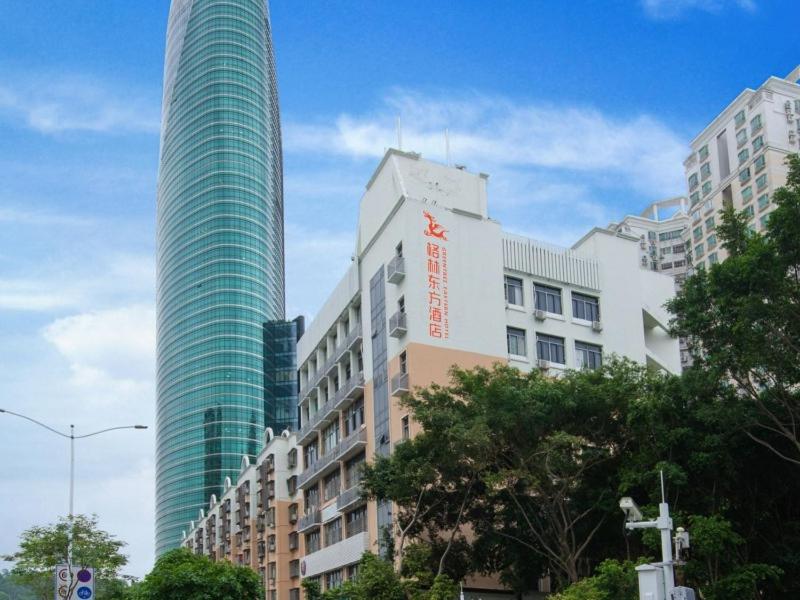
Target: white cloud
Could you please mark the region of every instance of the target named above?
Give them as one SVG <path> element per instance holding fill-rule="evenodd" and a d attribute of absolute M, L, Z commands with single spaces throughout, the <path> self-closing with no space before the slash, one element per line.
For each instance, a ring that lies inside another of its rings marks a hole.
<path fill-rule="evenodd" d="M 473 94 L 436 98 L 400 90 L 387 97 L 379 111 L 364 115 L 340 115 L 333 125 L 287 123 L 285 141 L 286 152 L 331 153 L 358 158 L 379 158 L 388 146 L 396 146 L 395 115 L 401 116 L 403 145 L 426 156 L 442 159 L 445 153 L 444 129 L 449 128 L 452 160 L 471 164 L 484 171 L 499 167 L 556 171 L 615 181 L 633 190 L 649 192 L 658 197 L 682 190 L 681 162 L 686 152 L 684 140 L 653 116 L 642 114 L 619 117 L 607 114 L 591 106 L 565 106 L 546 103 L 516 103 L 504 98 Z"/>
<path fill-rule="evenodd" d="M 55 320 L 43 330 L 43 335 L 61 354 L 68 363 L 72 375 L 70 383 L 79 388 L 84 388 L 88 395 L 98 394 L 102 397 L 129 398 L 152 389 L 155 371 L 155 311 L 152 305 L 137 305 L 75 315 Z"/>
<path fill-rule="evenodd" d="M 748 12 L 754 12 L 757 8 L 756 0 L 642 0 L 642 5 L 646 15 L 651 18 L 662 20 L 675 19 L 692 10 L 699 10 L 711 13 L 718 13 L 731 6 L 739 8 Z"/>
<path fill-rule="evenodd" d="M 45 134 L 54 134 L 66 132 L 125 133 L 157 133 L 160 127 L 158 97 L 129 89 L 115 89 L 85 76 L 41 74 L 20 76 L 5 73 L 5 83 L 0 86 L 0 116 L 5 115 L 8 120 Z"/>

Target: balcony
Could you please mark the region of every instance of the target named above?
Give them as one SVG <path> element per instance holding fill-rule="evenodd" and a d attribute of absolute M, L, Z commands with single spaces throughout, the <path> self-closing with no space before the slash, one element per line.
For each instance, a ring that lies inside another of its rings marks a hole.
<path fill-rule="evenodd" d="M 303 488 L 331 470 L 334 465 L 338 468 L 337 455 L 337 448 L 333 448 L 328 453 L 321 457 L 298 476 L 297 484 L 299 488 Z"/>
<path fill-rule="evenodd" d="M 333 401 L 329 400 L 321 406 L 317 412 L 310 416 L 308 420 L 303 425 L 298 434 L 298 444 L 304 444 L 318 432 L 327 422 L 333 414 Z"/>
<path fill-rule="evenodd" d="M 298 524 L 297 529 L 298 533 L 302 533 L 320 527 L 321 523 L 321 511 L 317 509 L 312 509 L 305 515 L 300 518 Z"/>
<path fill-rule="evenodd" d="M 348 378 L 335 394 L 332 406 L 332 410 L 340 410 L 346 407 L 353 400 L 363 395 L 365 383 L 363 371 Z"/>
<path fill-rule="evenodd" d="M 400 283 L 404 278 L 406 273 L 405 270 L 405 261 L 403 256 L 395 256 L 389 263 L 387 267 L 387 279 L 389 283 L 396 284 Z"/>
<path fill-rule="evenodd" d="M 321 367 L 317 369 L 313 375 L 304 386 L 300 389 L 299 398 L 302 402 L 310 392 L 311 389 L 319 385 L 320 381 L 330 373 L 340 360 L 345 351 L 352 349 L 356 344 L 361 342 L 362 338 L 362 328 L 360 323 L 356 323 L 346 335 L 344 339 L 336 346 Z"/>
<path fill-rule="evenodd" d="M 343 511 L 361 502 L 362 500 L 362 488 L 359 483 L 340 493 L 337 499 L 337 511 Z"/>
<path fill-rule="evenodd" d="M 389 335 L 396 338 L 402 338 L 407 332 L 407 316 L 405 312 L 398 311 L 390 317 L 389 326 Z"/>
<path fill-rule="evenodd" d="M 367 439 L 367 432 L 366 428 L 363 428 L 358 431 L 350 435 L 339 443 L 336 449 L 336 456 L 337 460 L 343 461 L 350 458 L 366 447 Z"/>
<path fill-rule="evenodd" d="M 393 396 L 397 396 L 408 393 L 410 392 L 409 385 L 409 377 L 408 373 L 398 373 L 391 378 L 391 393 Z"/>

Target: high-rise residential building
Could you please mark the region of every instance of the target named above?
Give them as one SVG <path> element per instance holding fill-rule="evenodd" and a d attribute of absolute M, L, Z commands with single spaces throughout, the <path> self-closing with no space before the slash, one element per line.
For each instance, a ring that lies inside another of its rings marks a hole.
<path fill-rule="evenodd" d="M 683 240 L 687 233 L 690 221 L 688 214 L 688 200 L 684 197 L 675 197 L 651 203 L 640 215 L 627 215 L 620 222 L 608 224 L 609 229 L 638 237 L 640 252 L 640 267 L 664 273 L 673 277 L 676 285 L 676 290 L 680 290 L 688 268 L 685 244 Z M 681 365 L 685 369 L 693 363 L 686 338 L 680 338 Z"/>
<path fill-rule="evenodd" d="M 157 554 L 179 544 L 188 519 L 194 519 L 212 494 L 221 495 L 225 477 L 236 478 L 243 455 L 254 459 L 262 446 L 269 404 L 265 396 L 265 323 L 284 320 L 284 282 L 282 164 L 276 81 L 267 0 L 172 0 L 167 31 L 157 209 L 158 280 L 156 539 Z"/>
<path fill-rule="evenodd" d="M 687 256 L 694 267 L 711 265 L 727 257 L 717 238 L 716 227 L 719 221 L 719 212 L 728 205 L 748 214 L 753 231 L 765 229 L 768 215 L 775 208 L 770 195 L 777 188 L 785 185 L 787 173 L 786 156 L 800 150 L 800 66 L 785 78 L 770 77 L 757 89 L 744 89 L 691 143 L 691 153 L 684 163 L 690 201 L 690 226 L 684 239 L 687 246 Z"/>

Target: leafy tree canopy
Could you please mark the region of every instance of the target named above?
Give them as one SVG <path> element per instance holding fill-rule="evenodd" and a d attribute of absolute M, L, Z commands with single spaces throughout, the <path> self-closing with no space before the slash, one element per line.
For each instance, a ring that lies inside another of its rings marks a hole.
<path fill-rule="evenodd" d="M 153 569 L 132 591 L 132 600 L 261 600 L 263 596 L 263 589 L 258 573 L 247 567 L 234 565 L 226 561 L 215 562 L 204 556 L 195 554 L 184 548 L 179 548 L 166 553 L 158 559 Z"/>

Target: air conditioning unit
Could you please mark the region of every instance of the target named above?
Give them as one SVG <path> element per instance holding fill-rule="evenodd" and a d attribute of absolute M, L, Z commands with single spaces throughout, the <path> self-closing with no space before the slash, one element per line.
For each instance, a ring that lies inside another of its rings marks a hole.
<path fill-rule="evenodd" d="M 601 321 L 593 321 L 592 324 L 592 330 L 596 332 L 601 332 L 603 328 L 602 325 Z"/>
<path fill-rule="evenodd" d="M 544 359 L 537 359 L 537 368 L 542 369 L 540 370 L 545 370 L 549 369 L 550 365 L 549 361 Z"/>
<path fill-rule="evenodd" d="M 535 319 L 542 321 L 546 319 L 546 315 L 545 311 L 540 309 L 536 309 L 535 311 L 534 309 L 534 315 Z"/>

